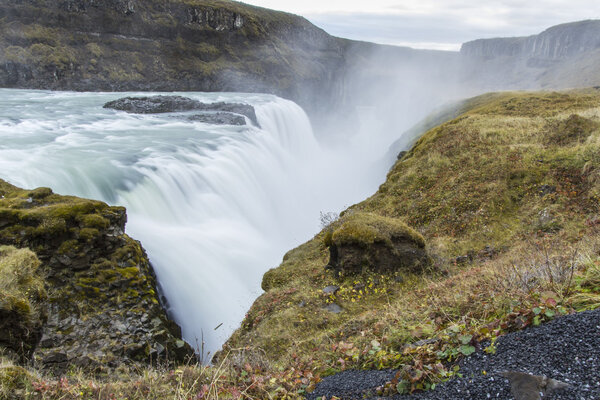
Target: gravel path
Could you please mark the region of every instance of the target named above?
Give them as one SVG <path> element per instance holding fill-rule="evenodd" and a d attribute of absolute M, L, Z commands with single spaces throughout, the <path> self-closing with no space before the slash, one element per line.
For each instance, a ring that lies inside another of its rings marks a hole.
<path fill-rule="evenodd" d="M 547 376 L 569 384 L 572 386 L 543 399 L 557 400 L 600 400 L 600 309 L 557 318 L 552 322 L 518 332 L 508 334 L 498 339 L 496 354 L 490 355 L 483 352 L 478 352 L 463 360 L 460 365 L 460 371 L 464 376 L 439 385 L 432 391 L 410 395 L 398 395 L 384 399 L 439 400 L 497 399 L 512 400 L 508 380 L 498 375 L 498 372 L 512 370 Z M 393 376 L 394 371 L 346 371 L 339 374 L 325 378 L 307 398 L 313 400 L 323 396 L 330 399 L 333 395 L 345 400 L 363 398 L 364 394 L 382 384 Z"/>

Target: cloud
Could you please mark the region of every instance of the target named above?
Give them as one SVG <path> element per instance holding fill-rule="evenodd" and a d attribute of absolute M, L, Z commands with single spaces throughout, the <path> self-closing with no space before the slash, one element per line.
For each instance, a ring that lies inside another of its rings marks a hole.
<path fill-rule="evenodd" d="M 442 3 L 431 0 L 422 0 L 422 4 L 418 7 L 397 6 L 392 8 L 395 12 L 385 13 L 322 13 L 305 15 L 309 20 L 333 35 L 347 38 L 388 44 L 403 45 L 419 48 L 448 49 L 458 49 L 462 43 L 479 38 L 485 38 L 511 36 L 526 36 L 536 34 L 554 25 L 600 16 L 600 2 L 596 5 L 591 5 L 585 0 L 572 0 L 567 7 L 567 1 L 547 0 L 539 2 L 534 6 L 521 1 L 506 0 L 493 2 L 490 6 L 482 6 L 473 1 L 463 0 L 452 0 L 434 9 L 433 4 Z M 541 3 L 546 3 L 547 8 L 539 7 Z"/>
<path fill-rule="evenodd" d="M 417 47 L 455 49 L 463 42 L 480 38 L 507 36 L 524 36 L 538 33 L 553 25 L 585 19 L 600 18 L 600 2 L 588 0 L 539 0 L 533 1 L 511 0 L 490 0 L 484 2 L 480 0 L 372 0 L 368 1 L 344 0 L 305 0 L 301 2 L 294 0 L 249 0 L 252 4 L 301 14 L 333 35 L 354 39 Z"/>

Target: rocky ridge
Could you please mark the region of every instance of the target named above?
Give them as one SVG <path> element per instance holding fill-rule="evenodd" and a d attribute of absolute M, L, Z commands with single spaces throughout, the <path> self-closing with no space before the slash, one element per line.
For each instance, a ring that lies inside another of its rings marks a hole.
<path fill-rule="evenodd" d="M 41 262 L 40 273 L 49 296 L 38 305 L 44 310 L 38 324 L 40 328 L 33 338 L 16 338 L 31 345 L 27 350 L 12 349 L 18 358 L 32 359 L 36 367 L 60 374 L 72 365 L 94 373 L 105 373 L 122 366 L 141 366 L 157 361 L 182 362 L 193 356 L 192 348 L 181 339 L 181 329 L 168 318 L 160 304 L 157 285 L 152 268 L 140 243 L 124 234 L 126 218 L 125 209 L 121 207 L 111 207 L 101 202 L 53 194 L 49 188 L 40 188 L 30 191 L 20 189 L 0 180 L 0 244 L 32 249 Z M 16 324 L 27 324 L 25 317 Z"/>

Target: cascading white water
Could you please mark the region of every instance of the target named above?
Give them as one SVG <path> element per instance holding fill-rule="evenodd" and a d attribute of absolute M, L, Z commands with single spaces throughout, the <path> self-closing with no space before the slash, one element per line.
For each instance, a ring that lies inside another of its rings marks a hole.
<path fill-rule="evenodd" d="M 0 177 L 20 187 L 50 186 L 55 192 L 97 199 L 128 207 L 127 233 L 142 242 L 148 253 L 168 302 L 170 313 L 182 327 L 185 339 L 194 347 L 205 341 L 204 351 L 214 353 L 237 326 L 254 298 L 260 294 L 260 281 L 265 270 L 277 265 L 284 252 L 317 232 L 319 211 L 338 210 L 372 193 L 388 167 L 378 157 L 386 150 L 366 151 L 366 145 L 375 140 L 357 140 L 334 151 L 322 148 L 315 139 L 306 115 L 295 103 L 269 95 L 187 93 L 183 95 L 207 102 L 222 101 L 254 104 L 261 127 L 216 126 L 187 120 L 181 114 L 133 115 L 101 108 L 105 102 L 134 93 L 69 93 L 0 89 Z"/>

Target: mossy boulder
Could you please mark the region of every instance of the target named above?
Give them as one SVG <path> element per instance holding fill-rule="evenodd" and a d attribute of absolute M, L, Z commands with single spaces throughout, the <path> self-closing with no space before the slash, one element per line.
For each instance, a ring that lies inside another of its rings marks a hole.
<path fill-rule="evenodd" d="M 328 265 L 339 273 L 346 274 L 355 274 L 360 273 L 368 269 L 379 272 L 386 273 L 402 271 L 418 272 L 431 263 L 425 247 L 425 241 L 422 235 L 409 227 L 399 219 L 381 216 L 373 213 L 357 212 L 349 212 L 332 226 L 324 237 L 325 245 L 329 246 L 330 257 Z"/>
<path fill-rule="evenodd" d="M 139 366 L 152 362 L 182 362 L 193 356 L 192 348 L 182 341 L 180 328 L 167 317 L 159 302 L 157 284 L 152 267 L 140 243 L 124 234 L 126 215 L 124 207 L 110 207 L 102 202 L 53 194 L 49 188 L 39 188 L 31 191 L 20 189 L 0 179 L 0 245 L 16 246 L 0 248 L 0 346 L 15 352 L 24 359 L 33 357 L 33 361 L 41 368 L 61 374 L 73 365 L 94 372 L 108 372 L 122 365 Z M 14 248 L 30 248 L 35 254 L 28 250 L 18 250 Z"/>
<path fill-rule="evenodd" d="M 551 145 L 566 146 L 585 142 L 591 134 L 599 128 L 600 124 L 596 121 L 581 116 L 577 114 L 571 114 L 569 117 L 563 120 L 553 121 L 547 125 L 548 133 L 545 139 L 546 144 Z"/>

